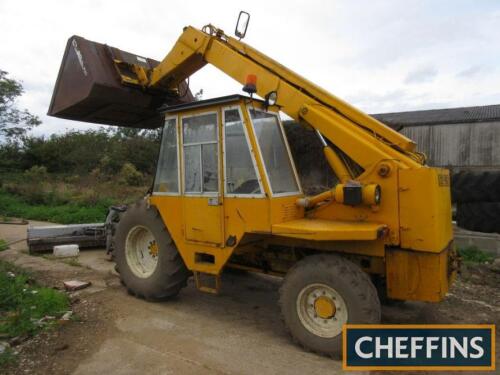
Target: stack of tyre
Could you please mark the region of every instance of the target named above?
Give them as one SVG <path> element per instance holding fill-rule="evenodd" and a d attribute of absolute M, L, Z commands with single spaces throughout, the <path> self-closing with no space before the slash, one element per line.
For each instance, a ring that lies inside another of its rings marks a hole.
<path fill-rule="evenodd" d="M 468 230 L 489 233 L 500 233 L 500 171 L 463 171 L 452 175 L 451 183 L 452 199 L 456 206 L 456 221 L 458 226 Z"/>

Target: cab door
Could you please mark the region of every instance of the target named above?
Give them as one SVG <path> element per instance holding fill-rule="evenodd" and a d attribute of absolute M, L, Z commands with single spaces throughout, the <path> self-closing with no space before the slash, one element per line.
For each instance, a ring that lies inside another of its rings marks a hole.
<path fill-rule="evenodd" d="M 271 233 L 269 200 L 265 192 L 265 181 L 260 177 L 263 175 L 258 166 L 259 155 L 256 149 L 256 144 L 251 136 L 252 130 L 248 117 L 245 117 L 239 102 L 238 104 L 222 108 L 224 154 L 224 208 L 226 246 L 230 246 L 238 243 L 245 233 Z"/>
<path fill-rule="evenodd" d="M 213 111 L 181 116 L 181 123 L 183 166 L 183 210 L 184 234 L 185 240 L 209 244 L 221 245 L 223 241 L 223 215 L 221 191 L 219 178 L 220 174 L 220 129 L 218 112 Z"/>

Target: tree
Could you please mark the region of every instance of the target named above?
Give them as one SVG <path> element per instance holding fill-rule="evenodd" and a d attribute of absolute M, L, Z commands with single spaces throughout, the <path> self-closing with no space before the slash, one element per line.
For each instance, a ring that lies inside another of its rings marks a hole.
<path fill-rule="evenodd" d="M 0 138 L 13 138 L 21 136 L 34 127 L 40 125 L 41 122 L 38 116 L 29 113 L 27 109 L 21 110 L 16 107 L 15 99 L 23 94 L 24 90 L 21 83 L 13 79 L 7 77 L 8 73 L 0 69 Z"/>

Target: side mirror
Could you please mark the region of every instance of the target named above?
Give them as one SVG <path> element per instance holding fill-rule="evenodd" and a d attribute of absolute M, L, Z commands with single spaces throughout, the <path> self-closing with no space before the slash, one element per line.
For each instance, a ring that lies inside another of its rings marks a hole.
<path fill-rule="evenodd" d="M 244 38 L 245 37 L 249 22 L 250 18 L 250 14 L 244 11 L 240 11 L 235 31 L 235 35 L 240 39 Z"/>

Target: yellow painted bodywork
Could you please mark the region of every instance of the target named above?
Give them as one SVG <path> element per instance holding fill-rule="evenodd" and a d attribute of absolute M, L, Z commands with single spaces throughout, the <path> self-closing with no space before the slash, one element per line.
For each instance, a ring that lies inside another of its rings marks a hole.
<path fill-rule="evenodd" d="M 335 241 L 358 240 L 360 241 L 375 240 L 379 237 L 380 232 L 384 227 L 384 225 L 375 223 L 365 222 L 339 221 L 320 219 L 303 218 L 278 224 L 272 225 L 272 234 L 281 236 L 304 239 L 308 239 L 316 241 Z"/>
<path fill-rule="evenodd" d="M 243 85 L 249 73 L 257 77 L 257 94 L 262 97 L 274 90 L 277 95 L 277 108 L 297 121 L 305 122 L 350 157 L 362 170 L 361 175 L 352 177 L 362 186 L 379 185 L 382 193 L 381 204 L 371 204 L 369 199 L 362 205 L 349 206 L 328 198 L 329 194 L 322 195 L 326 200 L 308 212 L 295 203 L 301 194 L 280 197 L 272 195 L 246 107 L 250 105 L 263 106 L 259 103 L 248 100 L 232 103 L 240 106 L 264 194 L 260 197 L 232 197 L 224 195 L 223 158 L 220 157 L 218 206 L 209 205 L 207 197 L 152 195 L 149 202 L 157 207 L 188 269 L 218 275 L 233 253 L 245 234 L 261 235 L 277 243 L 320 250 L 367 256 L 376 259 L 375 264 L 384 264 L 389 296 L 393 298 L 435 301 L 441 299 L 448 289 L 451 272 L 447 261 L 452 240 L 452 233 L 449 176 L 447 171 L 426 166 L 424 156 L 415 151 L 415 144 L 406 137 L 310 82 L 246 44 L 226 35 L 221 31 L 210 26 L 204 31 L 187 26 L 174 47 L 159 65 L 147 73 L 148 81 L 144 83 L 144 75 L 138 76 L 137 84 L 146 88 L 165 87 L 172 89 L 206 64 L 211 64 Z M 336 155 L 326 150 L 328 160 L 334 169 L 341 172 L 343 181 L 348 182 L 350 173 Z M 219 115 L 219 155 L 223 155 L 221 132 L 221 108 L 213 106 L 185 112 L 217 111 Z M 212 255 L 215 262 L 197 261 L 197 253 Z"/>
<path fill-rule="evenodd" d="M 399 170 L 399 186 L 401 247 L 409 249 L 438 253 L 442 251 L 449 243 L 453 235 L 451 223 L 451 204 L 449 171 L 445 169 L 433 168 L 420 168 L 416 170 Z"/>
<path fill-rule="evenodd" d="M 423 300 L 433 302 L 437 302 L 443 299 L 447 292 L 451 282 L 455 276 L 455 271 L 449 268 L 449 262 L 450 250 L 446 249 L 438 253 L 434 253 L 402 250 L 400 249 L 390 249 L 386 251 L 386 263 L 387 293 L 390 298 L 402 300 Z"/>
<path fill-rule="evenodd" d="M 212 206 L 207 203 L 210 198 L 204 197 L 193 197 L 186 195 L 183 199 L 183 213 L 184 231 L 186 240 L 194 242 L 209 243 L 219 246 L 221 246 L 224 240 L 223 211 L 221 205 Z"/>

